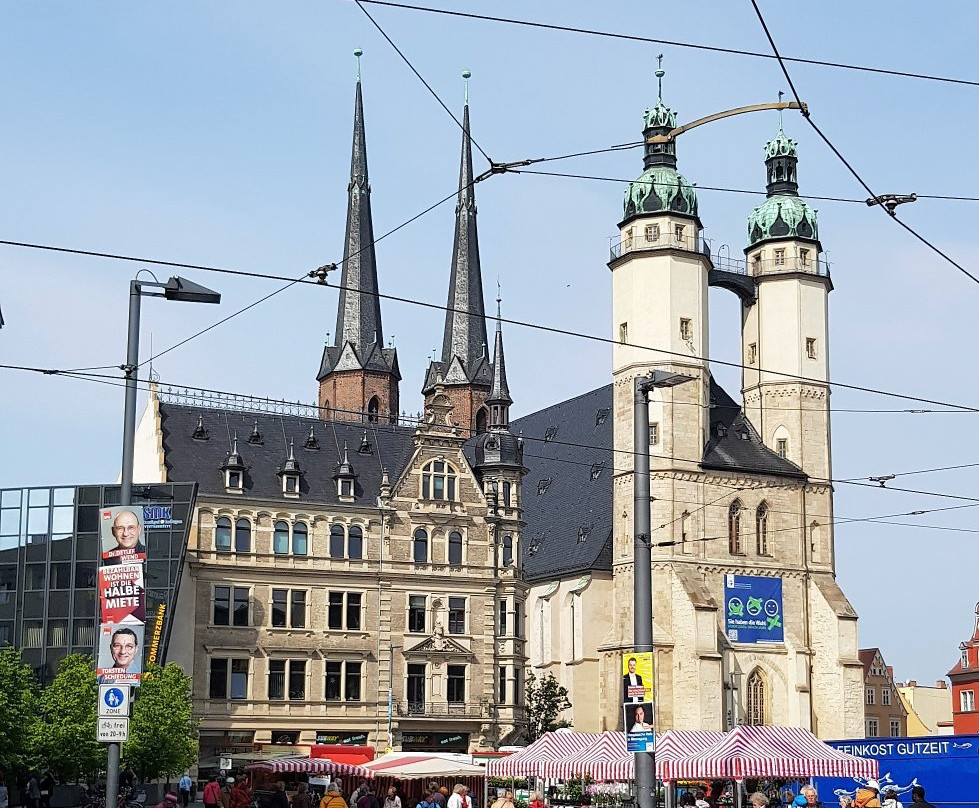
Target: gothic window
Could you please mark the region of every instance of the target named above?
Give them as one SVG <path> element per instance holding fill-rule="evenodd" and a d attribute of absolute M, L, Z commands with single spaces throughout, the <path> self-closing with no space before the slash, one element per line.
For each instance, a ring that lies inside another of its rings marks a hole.
<path fill-rule="evenodd" d="M 746 705 L 745 724 L 752 726 L 761 726 L 767 723 L 766 709 L 767 689 L 765 679 L 760 670 L 756 669 L 749 676 L 746 683 Z"/>
<path fill-rule="evenodd" d="M 743 510 L 743 506 L 740 500 L 736 499 L 731 504 L 729 510 L 729 550 L 731 554 L 743 554 L 742 529 L 741 515 Z"/>
<path fill-rule="evenodd" d="M 448 537 L 448 563 L 451 565 L 462 565 L 463 541 L 461 533 L 457 531 L 451 531 Z"/>
<path fill-rule="evenodd" d="M 481 408 L 476 412 L 475 429 L 476 434 L 484 434 L 487 430 L 487 422 L 488 420 L 486 408 Z"/>
<path fill-rule="evenodd" d="M 621 323 L 619 327 L 619 342 L 622 344 L 626 344 L 628 341 L 628 323 Z"/>
<path fill-rule="evenodd" d="M 413 538 L 413 560 L 417 563 L 428 563 L 428 534 L 424 529 L 419 528 L 415 530 Z"/>
<path fill-rule="evenodd" d="M 237 520 L 235 528 L 235 551 L 247 553 L 251 551 L 251 523 L 246 519 L 242 518 Z"/>
<path fill-rule="evenodd" d="M 375 424 L 378 420 L 379 406 L 379 399 L 375 396 L 369 400 L 367 410 L 368 421 Z"/>
<path fill-rule="evenodd" d="M 757 550 L 758 555 L 769 555 L 768 543 L 769 533 L 769 506 L 764 502 L 758 506 L 756 513 L 756 528 Z"/>
<path fill-rule="evenodd" d="M 757 360 L 757 343 L 751 343 L 748 345 L 747 358 L 747 363 L 751 365 L 755 364 Z"/>
<path fill-rule="evenodd" d="M 807 358 L 815 360 L 817 357 L 817 346 L 815 338 L 806 338 L 806 346 Z"/>
<path fill-rule="evenodd" d="M 689 340 L 693 338 L 692 320 L 685 318 L 680 318 L 680 338 L 684 340 Z"/>
<path fill-rule="evenodd" d="M 457 472 L 450 464 L 442 460 L 432 460 L 422 468 L 422 499 L 456 501 Z"/>
<path fill-rule="evenodd" d="M 232 547 L 232 524 L 230 519 L 226 517 L 221 517 L 217 519 L 215 533 L 215 549 L 219 551 L 231 551 Z"/>

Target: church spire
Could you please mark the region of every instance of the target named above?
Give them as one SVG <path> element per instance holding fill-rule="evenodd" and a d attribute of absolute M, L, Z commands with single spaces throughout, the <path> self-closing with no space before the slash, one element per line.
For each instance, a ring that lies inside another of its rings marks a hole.
<path fill-rule="evenodd" d="M 509 407 L 512 403 L 508 387 L 506 373 L 500 308 L 501 298 L 497 297 L 497 312 L 493 364 L 493 378 L 492 387 L 486 399 L 486 403 L 490 409 L 490 429 L 509 429 Z"/>

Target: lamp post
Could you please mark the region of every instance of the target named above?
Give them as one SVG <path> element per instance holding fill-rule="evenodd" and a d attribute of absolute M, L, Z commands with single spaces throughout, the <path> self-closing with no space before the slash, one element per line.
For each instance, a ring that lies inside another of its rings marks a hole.
<path fill-rule="evenodd" d="M 653 652 L 651 545 L 649 421 L 648 396 L 651 389 L 672 387 L 693 380 L 691 376 L 655 370 L 648 375 L 634 379 L 634 622 L 634 649 L 636 653 Z M 635 752 L 635 781 L 639 808 L 656 808 L 655 752 Z M 655 718 L 655 659 L 653 669 L 653 713 Z"/>
<path fill-rule="evenodd" d="M 220 303 L 221 297 L 219 293 L 175 275 L 165 283 L 144 281 L 134 278 L 130 284 L 128 331 L 126 364 L 122 366 L 125 376 L 125 402 L 123 432 L 123 448 L 120 495 L 120 505 L 132 505 L 132 493 L 136 420 L 137 375 L 139 363 L 139 332 L 141 296 L 162 297 L 166 299 L 187 302 Z M 114 742 L 107 745 L 106 808 L 117 808 L 121 744 Z"/>

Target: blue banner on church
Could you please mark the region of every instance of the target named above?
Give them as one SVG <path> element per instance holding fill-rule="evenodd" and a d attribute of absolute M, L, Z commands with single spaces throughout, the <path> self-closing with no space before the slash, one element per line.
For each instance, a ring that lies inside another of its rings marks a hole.
<path fill-rule="evenodd" d="M 781 577 L 742 576 L 729 574 L 725 576 L 724 596 L 725 632 L 730 641 L 747 644 L 784 642 L 782 583 Z"/>

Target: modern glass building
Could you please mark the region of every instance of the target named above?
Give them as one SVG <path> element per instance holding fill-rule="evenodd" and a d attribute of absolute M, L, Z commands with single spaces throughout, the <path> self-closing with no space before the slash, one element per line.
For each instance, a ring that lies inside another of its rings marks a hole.
<path fill-rule="evenodd" d="M 53 679 L 61 659 L 69 653 L 94 653 L 98 632 L 97 572 L 100 558 L 99 525 L 100 509 L 120 504 L 118 484 L 0 489 L 0 646 L 18 646 L 43 685 Z M 143 661 L 165 661 L 172 613 L 178 590 L 196 494 L 196 483 L 172 483 L 133 487 L 133 506 L 144 508 L 144 541 L 147 547 L 146 582 L 147 629 Z"/>

